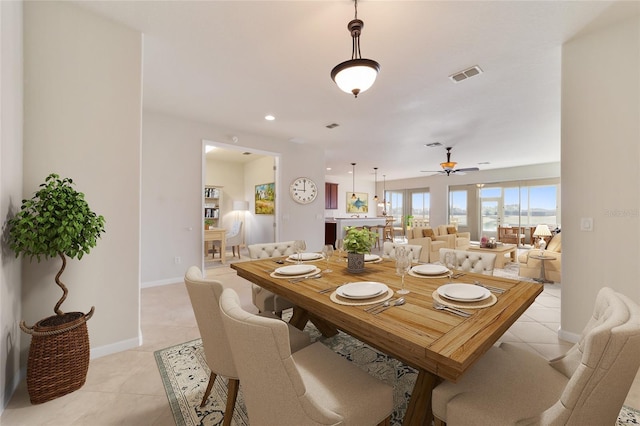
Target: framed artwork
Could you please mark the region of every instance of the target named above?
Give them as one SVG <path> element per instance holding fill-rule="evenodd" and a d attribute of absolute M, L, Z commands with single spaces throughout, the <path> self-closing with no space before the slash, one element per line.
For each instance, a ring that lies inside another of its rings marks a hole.
<path fill-rule="evenodd" d="M 260 214 L 273 215 L 275 211 L 275 183 L 274 182 L 270 183 L 262 184 L 255 186 L 255 214 Z"/>
<path fill-rule="evenodd" d="M 356 214 L 361 213 L 368 213 L 368 194 L 356 192 L 355 195 L 356 195 L 355 199 L 352 198 L 353 192 L 347 192 L 347 204 L 346 202 L 347 209 L 347 213 L 352 213 Z"/>

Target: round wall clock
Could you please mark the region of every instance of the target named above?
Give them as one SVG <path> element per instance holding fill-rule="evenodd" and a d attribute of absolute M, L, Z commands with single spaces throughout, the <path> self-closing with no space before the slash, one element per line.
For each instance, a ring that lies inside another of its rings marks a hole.
<path fill-rule="evenodd" d="M 295 179 L 290 186 L 290 194 L 293 200 L 301 204 L 307 204 L 312 202 L 316 199 L 318 192 L 317 186 L 313 180 L 305 177 L 300 177 Z"/>

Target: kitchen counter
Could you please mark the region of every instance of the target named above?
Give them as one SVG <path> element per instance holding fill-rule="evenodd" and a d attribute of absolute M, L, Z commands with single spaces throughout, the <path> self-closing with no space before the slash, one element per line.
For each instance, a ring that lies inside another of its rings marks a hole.
<path fill-rule="evenodd" d="M 335 223 L 335 240 L 344 238 L 345 232 L 345 227 L 373 226 L 377 226 L 379 225 L 384 226 L 386 222 L 385 217 L 339 217 L 337 218 L 326 218 L 326 224 L 331 224 Z M 331 240 L 331 236 L 325 234 L 325 240 Z M 334 227 L 325 227 L 326 230 Z"/>

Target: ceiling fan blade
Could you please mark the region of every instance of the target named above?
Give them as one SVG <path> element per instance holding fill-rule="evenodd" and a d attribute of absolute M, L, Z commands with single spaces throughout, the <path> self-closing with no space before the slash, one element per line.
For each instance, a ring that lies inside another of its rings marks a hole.
<path fill-rule="evenodd" d="M 441 170 L 434 170 L 436 171 L 432 170 L 433 171 L 427 170 L 422 170 L 419 172 L 432 173 L 445 173 L 445 171 Z"/>
<path fill-rule="evenodd" d="M 475 167 L 470 167 L 472 168 L 465 168 L 457 169 L 453 172 L 466 172 L 475 171 L 479 171 L 479 168 Z"/>

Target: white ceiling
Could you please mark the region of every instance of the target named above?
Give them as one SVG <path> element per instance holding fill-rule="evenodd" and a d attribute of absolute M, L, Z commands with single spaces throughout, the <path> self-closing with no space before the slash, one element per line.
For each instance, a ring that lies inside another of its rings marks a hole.
<path fill-rule="evenodd" d="M 351 38 L 345 26 L 354 16 L 353 1 L 77 1 L 77 5 L 121 22 L 144 33 L 144 108 L 214 124 L 228 131 L 229 135 L 247 133 L 323 146 L 326 150 L 326 165 L 333 168 L 332 174 L 348 173 L 354 161 L 360 171 L 375 167 L 390 180 L 425 175 L 419 170 L 438 170 L 445 159 L 445 146 L 453 146 L 452 159 L 461 167 L 499 168 L 560 161 L 560 87 L 561 45 L 613 4 L 607 1 L 359 1 L 357 16 L 365 22 L 360 42 L 363 57 L 379 61 L 382 69 L 373 88 L 357 97 L 341 92 L 329 77 L 332 67 L 351 57 Z M 455 85 L 447 76 L 477 64 L 485 72 Z M 439 141 L 444 146 L 430 149 L 423 144 Z M 263 117 L 272 113 L 277 119 L 269 123 Z M 341 125 L 333 130 L 324 127 L 332 122 Z"/>

